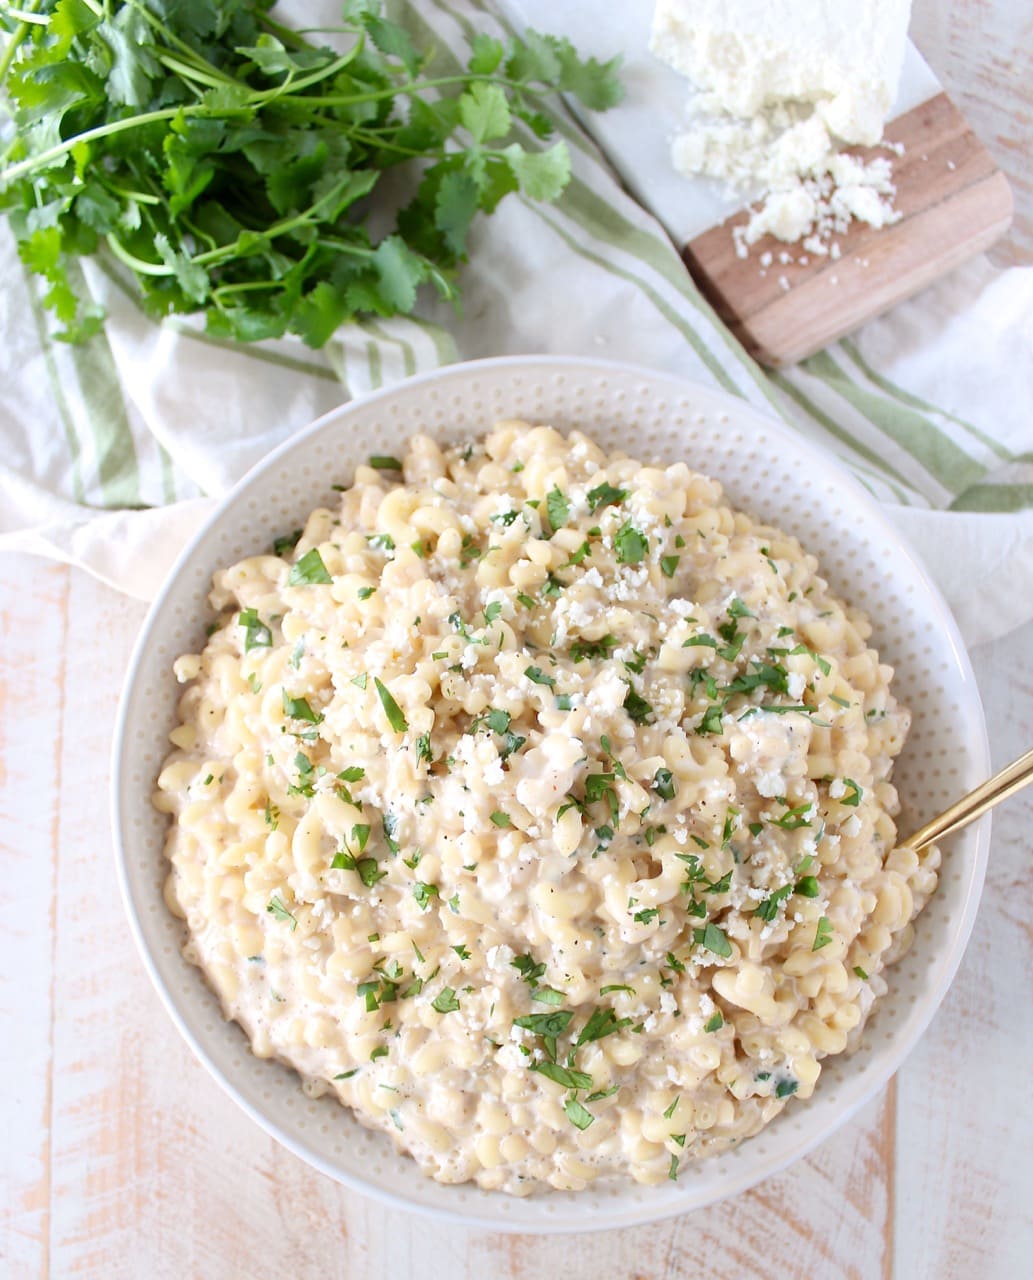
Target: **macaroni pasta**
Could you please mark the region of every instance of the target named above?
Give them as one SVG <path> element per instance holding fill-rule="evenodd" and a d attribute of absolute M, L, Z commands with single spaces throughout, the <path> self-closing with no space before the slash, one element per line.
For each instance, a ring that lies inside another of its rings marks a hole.
<path fill-rule="evenodd" d="M 187 924 L 186 949 L 259 1054 L 291 1064 L 314 1095 L 331 1089 L 366 1125 L 384 1130 L 434 1178 L 523 1194 L 542 1186 L 577 1190 L 608 1174 L 654 1183 L 751 1135 L 816 1086 L 822 1057 L 851 1050 L 885 982 L 881 971 L 908 947 L 913 919 L 935 887 L 938 855 L 895 848 L 893 765 L 909 727 L 861 613 L 836 599 L 796 540 L 724 506 L 719 485 L 679 463 L 661 468 L 603 452 L 585 436 L 503 421 L 482 442 L 450 449 L 416 436 L 402 461 L 379 457 L 358 469 L 337 510 L 315 510 L 300 536 L 216 574 L 211 599 L 219 620 L 203 651 L 175 663 L 185 690 L 155 803 L 169 815 L 167 903 Z"/>

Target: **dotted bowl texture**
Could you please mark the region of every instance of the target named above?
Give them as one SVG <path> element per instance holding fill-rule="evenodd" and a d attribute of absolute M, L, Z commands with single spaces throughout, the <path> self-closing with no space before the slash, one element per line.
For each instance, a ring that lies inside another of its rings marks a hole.
<path fill-rule="evenodd" d="M 642 461 L 681 461 L 721 482 L 732 505 L 797 535 L 839 595 L 869 612 L 875 629 L 871 643 L 896 670 L 896 693 L 913 711 L 914 726 L 894 776 L 905 807 L 899 825 L 905 835 L 989 775 L 989 755 L 979 694 L 955 624 L 935 585 L 868 494 L 822 450 L 731 396 L 645 369 L 593 360 L 520 356 L 451 366 L 350 404 L 325 416 L 272 453 L 236 486 L 178 561 L 146 619 L 129 671 L 116 734 L 113 775 L 113 823 L 121 884 L 133 933 L 157 989 L 182 1034 L 219 1083 L 258 1124 L 311 1165 L 356 1190 L 455 1222 L 508 1231 L 561 1232 L 621 1227 L 678 1214 L 741 1192 L 808 1151 L 879 1091 L 917 1041 L 943 997 L 960 961 L 977 909 L 989 842 L 987 819 L 946 843 L 939 890 L 918 921 L 914 949 L 888 972 L 890 987 L 854 1056 L 827 1059 L 813 1099 L 794 1103 L 769 1128 L 726 1155 L 687 1165 L 676 1182 L 650 1188 L 616 1181 L 578 1193 L 547 1192 L 523 1199 L 430 1181 L 381 1134 L 367 1131 L 332 1098 L 309 1099 L 294 1072 L 252 1056 L 241 1029 L 225 1020 L 199 971 L 181 959 L 182 926 L 167 910 L 163 898 L 165 820 L 150 803 L 180 693 L 170 666 L 180 653 L 200 651 L 211 615 L 206 596 L 214 570 L 269 547 L 274 536 L 301 526 L 311 509 L 335 502 L 331 486 L 350 483 L 355 466 L 374 453 L 399 453 L 413 432 L 452 442 L 479 437 L 498 419 L 512 417 L 585 432 L 606 449 L 626 451 Z"/>

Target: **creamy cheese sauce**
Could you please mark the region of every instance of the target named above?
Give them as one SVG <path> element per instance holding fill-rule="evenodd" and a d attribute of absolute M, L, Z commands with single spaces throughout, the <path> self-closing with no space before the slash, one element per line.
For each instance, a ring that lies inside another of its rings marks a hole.
<path fill-rule="evenodd" d="M 368 1126 L 382 1129 L 432 1177 L 523 1194 L 543 1186 L 577 1190 L 603 1175 L 654 1183 L 757 1132 L 789 1103 L 812 1094 L 824 1055 L 849 1051 L 884 984 L 881 971 L 908 946 L 912 919 L 935 887 L 938 856 L 895 848 L 896 793 L 888 777 L 909 725 L 860 613 L 837 600 L 797 541 L 724 506 L 719 486 L 680 463 L 663 468 L 604 453 L 585 437 L 505 421 L 482 442 L 450 450 L 414 436 L 401 465 L 360 466 L 337 511 L 315 510 L 295 548 L 249 558 L 216 574 L 211 598 L 220 620 L 203 651 L 175 663 L 185 690 L 155 803 L 169 815 L 167 903 L 187 923 L 186 949 L 259 1054 L 298 1069 L 310 1094 L 332 1090 Z"/>

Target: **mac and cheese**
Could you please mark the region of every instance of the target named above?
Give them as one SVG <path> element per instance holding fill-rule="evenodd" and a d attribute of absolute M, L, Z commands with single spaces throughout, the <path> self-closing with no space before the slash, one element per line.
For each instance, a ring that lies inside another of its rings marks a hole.
<path fill-rule="evenodd" d="M 258 1054 L 296 1067 L 312 1094 L 333 1090 L 364 1124 L 384 1130 L 434 1178 L 523 1194 L 543 1185 L 576 1190 L 607 1174 L 654 1184 L 754 1133 L 816 1084 L 823 1056 L 850 1051 L 885 984 L 881 971 L 909 945 L 912 919 L 935 887 L 938 856 L 895 848 L 893 764 L 909 727 L 861 613 L 835 598 L 797 541 L 724 506 L 719 485 L 681 464 L 648 466 L 602 451 L 585 436 L 503 421 L 481 443 L 443 449 L 426 436 L 411 439 L 406 456 L 359 467 L 337 510 L 315 510 L 300 536 L 216 574 L 211 599 L 219 622 L 201 653 L 179 658 L 175 672 L 186 686 L 155 803 L 170 815 L 168 905 L 187 922 L 186 956 L 199 966 Z"/>

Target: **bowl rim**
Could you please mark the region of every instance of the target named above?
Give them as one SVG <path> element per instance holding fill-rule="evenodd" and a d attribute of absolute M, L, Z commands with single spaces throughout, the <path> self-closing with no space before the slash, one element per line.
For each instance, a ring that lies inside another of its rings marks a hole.
<path fill-rule="evenodd" d="M 533 370 L 641 377 L 653 388 L 665 383 L 674 391 L 691 391 L 705 409 L 736 416 L 736 426 L 761 427 L 799 451 L 802 441 L 819 465 L 832 472 L 856 507 L 890 539 L 920 581 L 952 651 L 979 725 L 978 739 L 969 745 L 983 773 L 990 775 L 990 752 L 984 711 L 967 651 L 946 601 L 922 561 L 874 498 L 827 447 L 804 437 L 784 421 L 725 390 L 636 363 L 595 357 L 526 354 L 483 358 L 444 365 L 344 402 L 295 432 L 257 461 L 219 500 L 177 556 L 149 606 L 126 669 L 115 723 L 111 760 L 110 815 L 117 880 L 134 943 L 164 1009 L 199 1062 L 221 1088 L 259 1128 L 300 1159 L 339 1184 L 397 1209 L 401 1208 L 460 1226 L 509 1234 L 528 1231 L 527 1223 L 430 1205 L 369 1183 L 335 1164 L 292 1135 L 245 1096 L 209 1053 L 203 1038 L 190 1027 L 147 942 L 128 867 L 129 832 L 122 816 L 123 777 L 133 696 L 141 668 L 170 593 L 215 526 L 255 480 L 309 439 L 333 428 L 353 413 L 416 386 L 429 386 L 500 370 L 529 373 Z M 989 813 L 970 828 L 974 838 L 972 869 L 949 947 L 921 1010 L 864 1071 L 865 1083 L 827 1125 L 816 1133 L 804 1130 L 775 1155 L 747 1166 L 718 1194 L 685 1206 L 657 1201 L 656 1212 L 617 1208 L 587 1230 L 607 1231 L 674 1217 L 736 1196 L 789 1167 L 830 1137 L 885 1087 L 925 1033 L 952 984 L 970 939 L 982 892 L 989 852 L 991 823 Z M 550 1236 L 586 1231 L 572 1218 L 563 1222 L 544 1214 L 534 1230 Z"/>

